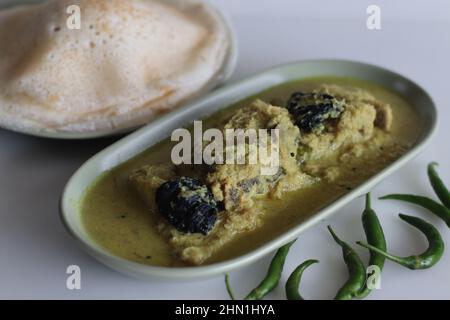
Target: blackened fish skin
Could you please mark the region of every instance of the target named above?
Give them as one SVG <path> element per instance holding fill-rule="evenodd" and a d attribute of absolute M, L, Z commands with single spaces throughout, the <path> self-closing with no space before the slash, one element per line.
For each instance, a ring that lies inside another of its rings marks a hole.
<path fill-rule="evenodd" d="M 321 132 L 324 128 L 324 124 L 326 120 L 339 118 L 344 109 L 344 104 L 331 95 L 324 93 L 308 92 L 310 93 L 298 92 L 292 93 L 292 95 L 287 104 L 287 108 L 291 115 L 294 117 L 295 123 L 302 131 L 307 133 L 314 132 Z"/>
<path fill-rule="evenodd" d="M 179 179 L 166 182 L 159 187 L 156 193 L 156 203 L 161 215 L 165 217 L 178 231 L 186 233 L 200 233 L 206 235 L 214 226 L 216 222 L 219 209 L 219 205 L 215 200 L 211 192 L 200 180 L 188 177 L 180 177 Z"/>

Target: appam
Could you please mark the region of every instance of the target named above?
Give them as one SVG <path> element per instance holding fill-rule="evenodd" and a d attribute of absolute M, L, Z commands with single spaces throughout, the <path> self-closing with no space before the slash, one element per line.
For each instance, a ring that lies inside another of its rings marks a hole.
<path fill-rule="evenodd" d="M 12 130 L 35 135 L 62 138 L 83 138 L 103 136 L 132 130 L 149 122 L 157 117 L 210 90 L 230 75 L 235 63 L 233 34 L 227 21 L 220 12 L 204 2 L 192 0 L 49 0 L 42 3 L 18 6 L 0 11 L 0 126 Z M 80 8 L 80 29 L 69 28 L 68 20 L 74 16 L 68 9 L 73 4 Z"/>

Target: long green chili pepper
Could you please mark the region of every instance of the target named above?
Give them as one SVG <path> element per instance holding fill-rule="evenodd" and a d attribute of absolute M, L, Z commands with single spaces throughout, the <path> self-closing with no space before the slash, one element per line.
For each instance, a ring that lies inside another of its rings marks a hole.
<path fill-rule="evenodd" d="M 439 203 L 427 197 L 415 195 L 403 194 L 391 194 L 380 198 L 382 201 L 387 199 L 392 200 L 398 200 L 408 202 L 422 207 L 428 210 L 440 218 L 446 223 L 449 228 L 450 226 L 450 209 Z"/>
<path fill-rule="evenodd" d="M 368 249 L 379 253 L 383 255 L 388 259 L 393 261 L 403 266 L 413 270 L 430 268 L 438 262 L 442 256 L 444 251 L 444 243 L 437 229 L 429 223 L 419 218 L 402 214 L 398 216 L 404 221 L 420 230 L 426 237 L 429 243 L 429 245 L 426 251 L 419 255 L 414 255 L 407 257 L 400 257 L 389 254 L 375 247 L 365 243 L 358 242 L 356 243 Z"/>
<path fill-rule="evenodd" d="M 266 276 L 259 285 L 248 294 L 244 299 L 247 300 L 257 300 L 261 299 L 269 293 L 278 285 L 287 255 L 291 246 L 296 240 L 295 240 L 279 248 L 271 262 Z"/>
<path fill-rule="evenodd" d="M 312 260 L 312 259 L 304 262 L 297 267 L 292 273 L 289 277 L 286 283 L 285 288 L 286 296 L 288 300 L 304 300 L 302 296 L 300 295 L 299 291 L 299 287 L 303 272 L 311 265 L 320 261 L 316 260 Z"/>
<path fill-rule="evenodd" d="M 443 204 L 449 209 L 450 209 L 450 191 L 449 191 L 444 183 L 439 176 L 435 168 L 439 164 L 435 162 L 433 162 L 428 165 L 428 174 L 429 180 L 436 194 Z"/>
<path fill-rule="evenodd" d="M 364 286 L 366 277 L 365 268 L 363 263 L 356 252 L 346 243 L 340 239 L 339 239 L 330 226 L 328 226 L 328 230 L 329 230 L 335 242 L 341 246 L 342 250 L 343 257 L 348 269 L 349 277 L 347 281 L 340 289 L 336 295 L 334 299 L 337 300 L 348 300 L 358 296 L 358 294 Z"/>
<path fill-rule="evenodd" d="M 362 215 L 362 222 L 366 237 L 368 243 L 373 246 L 381 250 L 386 251 L 386 243 L 384 233 L 378 218 L 375 212 L 371 207 L 371 197 L 369 192 L 366 196 L 366 202 L 365 209 Z M 385 257 L 382 255 L 374 251 L 370 251 L 369 266 L 376 266 L 382 271 L 385 261 Z M 361 299 L 366 297 L 371 291 L 367 284 L 367 279 L 363 289 L 356 296 Z"/>
<path fill-rule="evenodd" d="M 256 300 L 261 299 L 270 292 L 278 285 L 284 265 L 287 256 L 290 248 L 296 240 L 294 240 L 279 248 L 276 253 L 271 262 L 266 276 L 260 284 L 247 295 L 244 299 L 247 300 Z M 231 287 L 229 283 L 229 276 L 227 273 L 225 276 L 225 282 L 228 293 L 230 296 L 230 298 L 234 300 L 234 295 L 232 291 Z"/>

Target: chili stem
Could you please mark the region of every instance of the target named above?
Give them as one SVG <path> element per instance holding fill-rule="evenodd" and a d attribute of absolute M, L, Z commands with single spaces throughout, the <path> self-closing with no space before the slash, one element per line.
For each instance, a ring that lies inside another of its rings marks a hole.
<path fill-rule="evenodd" d="M 235 297 L 229 282 L 229 274 L 227 274 L 229 273 L 225 274 L 225 280 L 226 288 L 230 298 L 232 299 L 230 300 L 235 300 Z"/>
<path fill-rule="evenodd" d="M 428 165 L 428 174 L 429 180 L 436 194 L 443 204 L 449 209 L 450 209 L 450 192 L 447 188 L 443 181 L 442 181 L 435 168 L 439 164 L 435 162 L 433 162 Z"/>
<path fill-rule="evenodd" d="M 392 194 L 381 197 L 380 199 L 383 200 L 389 199 L 390 200 L 398 200 L 411 203 L 422 207 L 428 210 L 440 218 L 450 227 L 450 209 L 439 203 L 427 197 L 415 195 L 405 194 Z"/>

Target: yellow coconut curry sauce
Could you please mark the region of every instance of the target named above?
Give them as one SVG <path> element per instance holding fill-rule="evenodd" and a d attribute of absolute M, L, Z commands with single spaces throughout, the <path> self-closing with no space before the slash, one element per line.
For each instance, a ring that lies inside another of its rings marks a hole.
<path fill-rule="evenodd" d="M 203 265 L 239 256 L 274 238 L 313 215 L 319 210 L 362 183 L 397 159 L 414 144 L 420 131 L 419 119 L 407 102 L 401 97 L 381 87 L 354 79 L 334 78 L 315 78 L 288 83 L 271 89 L 237 103 L 211 116 L 202 123 L 204 128 L 212 127 L 258 99 L 276 106 L 284 106 L 293 92 L 302 91 L 306 92 L 315 90 L 324 84 L 350 88 L 358 88 L 371 94 L 377 101 L 389 105 L 392 112 L 392 123 L 388 133 L 379 129 L 372 139 L 323 158 L 319 157 L 308 162 L 304 169 L 307 173 L 320 177 L 320 181 L 294 191 L 284 192 L 279 198 L 267 197 L 256 200 L 253 204 L 256 210 L 262 211 L 261 222 L 254 230 L 239 233 L 203 261 Z M 130 184 L 129 179 L 131 173 L 145 165 L 171 163 L 171 149 L 176 143 L 169 138 L 119 166 L 105 173 L 91 186 L 87 189 L 82 201 L 82 218 L 86 229 L 93 240 L 115 255 L 139 263 L 162 266 L 183 266 L 190 265 L 176 255 L 166 236 L 157 230 L 157 226 L 161 217 L 149 211 L 148 206 Z"/>

